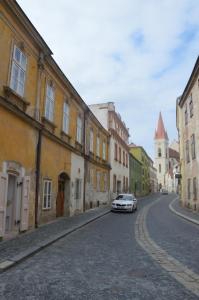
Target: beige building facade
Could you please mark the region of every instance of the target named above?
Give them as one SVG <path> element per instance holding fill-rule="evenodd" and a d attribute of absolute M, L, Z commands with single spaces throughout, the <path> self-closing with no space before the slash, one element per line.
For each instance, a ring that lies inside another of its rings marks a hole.
<path fill-rule="evenodd" d="M 180 192 L 181 196 L 181 201 L 182 205 L 191 208 L 191 209 L 199 211 L 198 183 L 199 177 L 199 112 L 199 57 L 196 62 L 190 77 L 182 94 L 182 96 L 177 99 L 177 127 L 179 135 L 180 149 L 180 161 L 181 183 L 181 188 Z"/>

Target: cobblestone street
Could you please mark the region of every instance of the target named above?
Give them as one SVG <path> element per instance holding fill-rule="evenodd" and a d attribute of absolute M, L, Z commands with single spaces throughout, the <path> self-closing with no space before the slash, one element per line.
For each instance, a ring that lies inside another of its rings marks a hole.
<path fill-rule="evenodd" d="M 197 238 L 198 227 L 174 215 L 167 207 L 175 196 L 162 196 L 156 195 L 139 200 L 139 210 L 133 214 L 112 213 L 107 214 L 82 228 L 61 239 L 23 262 L 4 272 L 0 276 L 0 299 L 7 299 L 166 299 L 198 299 L 197 294 L 189 289 L 172 276 L 170 272 L 166 269 L 145 249 L 136 241 L 135 230 L 139 220 L 139 216 L 148 205 L 153 205 L 153 209 L 149 208 L 146 220 L 148 230 L 151 240 L 158 245 L 172 257 L 181 262 L 184 267 L 195 274 L 199 273 L 197 262 L 199 257 L 195 254 L 195 261 L 190 262 L 188 258 L 188 252 L 199 248 L 199 242 Z M 186 233 L 191 225 L 193 234 L 191 237 Z"/>

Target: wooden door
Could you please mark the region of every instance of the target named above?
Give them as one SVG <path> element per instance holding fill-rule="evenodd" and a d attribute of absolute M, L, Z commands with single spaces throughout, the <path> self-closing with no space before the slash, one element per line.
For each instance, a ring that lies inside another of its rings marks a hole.
<path fill-rule="evenodd" d="M 56 207 L 56 213 L 57 217 L 60 217 L 64 215 L 64 206 L 65 190 L 65 180 L 64 180 L 60 178 L 58 181 L 58 191 Z"/>

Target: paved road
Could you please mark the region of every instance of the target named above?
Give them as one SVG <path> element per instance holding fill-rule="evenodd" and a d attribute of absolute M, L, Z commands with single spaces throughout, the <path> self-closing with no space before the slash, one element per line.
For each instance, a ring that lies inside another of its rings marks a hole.
<path fill-rule="evenodd" d="M 172 299 L 195 300 L 199 298 L 195 292 L 191 292 L 187 287 L 176 279 L 147 251 L 139 241 L 135 230 L 138 226 L 139 214 L 150 204 L 155 203 L 150 208 L 146 217 L 146 225 L 151 238 L 160 246 L 168 251 L 170 255 L 181 261 L 196 273 L 197 269 L 193 267 L 197 262 L 197 255 L 192 256 L 196 263 L 190 263 L 187 254 L 191 244 L 190 258 L 195 246 L 195 254 L 199 248 L 197 240 L 197 229 L 191 224 L 170 213 L 167 208 L 172 196 L 163 196 L 157 201 L 157 197 L 140 200 L 138 212 L 131 214 L 111 213 L 101 218 L 55 243 L 22 263 L 0 275 L 0 299 L 89 299 L 96 300 L 121 299 L 168 300 Z M 181 236 L 181 225 L 186 234 L 182 242 L 187 250 L 183 252 L 180 245 L 181 250 L 177 252 L 178 244 L 175 240 L 174 235 Z M 194 236 L 187 233 L 196 229 Z M 143 219 L 140 219 L 140 226 Z"/>

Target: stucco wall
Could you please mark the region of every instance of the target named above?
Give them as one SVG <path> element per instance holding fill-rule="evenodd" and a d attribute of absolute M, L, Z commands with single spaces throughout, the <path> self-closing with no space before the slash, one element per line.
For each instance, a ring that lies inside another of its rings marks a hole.
<path fill-rule="evenodd" d="M 84 179 L 84 158 L 74 153 L 72 153 L 71 156 L 71 185 L 70 204 L 70 215 L 79 214 L 77 213 L 83 212 L 83 199 Z M 77 200 L 76 198 L 75 200 L 75 181 L 76 179 L 80 179 L 81 181 L 81 198 Z"/>

